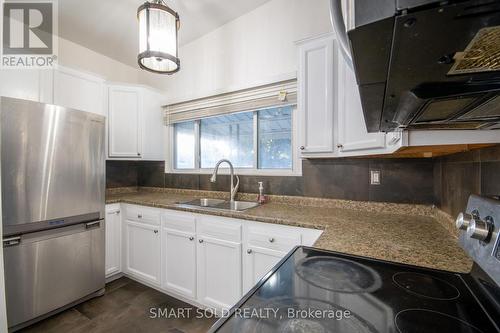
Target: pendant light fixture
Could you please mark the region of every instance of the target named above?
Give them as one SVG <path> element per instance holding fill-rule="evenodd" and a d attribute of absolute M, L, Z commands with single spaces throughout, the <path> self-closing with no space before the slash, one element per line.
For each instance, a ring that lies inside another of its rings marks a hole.
<path fill-rule="evenodd" d="M 141 68 L 148 71 L 161 74 L 172 74 L 180 70 L 180 61 L 178 57 L 178 30 L 180 26 L 179 16 L 176 12 L 167 6 L 163 0 L 153 0 L 149 2 L 146 2 L 138 8 L 137 13 L 139 24 L 139 48 L 138 63 Z"/>

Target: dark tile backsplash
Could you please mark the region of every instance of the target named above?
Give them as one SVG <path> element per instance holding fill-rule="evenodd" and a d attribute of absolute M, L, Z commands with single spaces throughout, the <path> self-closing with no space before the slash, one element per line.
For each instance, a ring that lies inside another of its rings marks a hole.
<path fill-rule="evenodd" d="M 123 187 L 138 186 L 138 175 L 137 162 L 133 161 L 129 161 L 108 160 L 106 163 L 106 187 L 109 188 Z"/>
<path fill-rule="evenodd" d="M 240 176 L 240 192 L 258 193 L 258 181 L 263 181 L 266 194 L 318 197 L 350 200 L 405 203 L 435 204 L 454 216 L 464 207 L 471 193 L 493 196 L 500 196 L 500 146 L 496 146 L 432 159 L 414 158 L 350 158 L 303 160 L 303 176 Z M 208 190 L 229 191 L 229 175 L 218 175 L 216 183 L 210 183 L 210 175 L 164 173 L 164 162 L 138 161 L 107 161 L 107 187 L 140 186 Z M 370 170 L 379 170 L 381 174 L 381 185 L 369 185 Z"/>
<path fill-rule="evenodd" d="M 164 162 L 158 161 L 131 161 L 109 160 L 106 163 L 106 188 L 129 187 L 141 186 L 156 187 L 164 187 L 165 185 Z"/>
<path fill-rule="evenodd" d="M 434 180 L 437 203 L 443 210 L 454 216 L 464 209 L 470 194 L 476 194 L 496 197 L 500 196 L 500 146 L 485 148 L 447 156 L 435 159 L 435 175 Z"/>

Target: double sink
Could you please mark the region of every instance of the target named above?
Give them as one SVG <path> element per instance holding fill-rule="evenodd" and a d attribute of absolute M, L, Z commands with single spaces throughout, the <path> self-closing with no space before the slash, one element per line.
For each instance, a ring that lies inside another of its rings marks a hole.
<path fill-rule="evenodd" d="M 212 210 L 213 209 L 217 210 L 232 211 L 243 211 L 252 208 L 257 207 L 259 204 L 255 202 L 245 201 L 229 201 L 220 199 L 204 198 L 199 198 L 187 202 L 179 203 L 180 206 L 190 207 L 195 208 Z"/>

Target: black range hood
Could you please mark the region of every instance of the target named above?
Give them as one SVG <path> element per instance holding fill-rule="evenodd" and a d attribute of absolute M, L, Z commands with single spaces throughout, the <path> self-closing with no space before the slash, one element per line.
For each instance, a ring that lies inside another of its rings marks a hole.
<path fill-rule="evenodd" d="M 500 0 L 452 1 L 406 0 L 355 0 L 355 28 L 347 32 L 360 93 L 368 132 L 393 131 L 399 128 L 434 129 L 500 129 Z"/>

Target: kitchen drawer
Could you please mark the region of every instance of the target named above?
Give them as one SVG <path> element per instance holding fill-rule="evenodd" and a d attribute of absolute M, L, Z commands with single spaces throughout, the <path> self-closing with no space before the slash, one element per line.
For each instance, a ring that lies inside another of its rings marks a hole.
<path fill-rule="evenodd" d="M 168 210 L 163 212 L 162 217 L 162 222 L 164 227 L 175 230 L 180 231 L 191 233 L 195 233 L 196 228 L 195 227 L 195 223 L 196 219 L 194 215 L 190 213 L 186 213 L 173 211 Z"/>
<path fill-rule="evenodd" d="M 281 228 L 277 227 L 248 226 L 247 231 L 247 241 L 250 246 L 255 246 L 287 252 L 295 246 L 297 245 L 301 245 L 302 237 L 300 232 L 295 230 L 291 230 L 285 227 Z"/>
<path fill-rule="evenodd" d="M 241 242 L 241 235 L 242 223 L 237 220 L 225 218 L 208 216 L 202 216 L 199 220 L 197 224 L 197 233 L 199 237 L 208 236 L 216 239 L 225 240 L 233 242 Z"/>
<path fill-rule="evenodd" d="M 129 220 L 155 225 L 160 225 L 160 210 L 158 209 L 148 207 L 132 205 L 127 205 L 125 211 L 126 209 L 126 219 Z"/>

